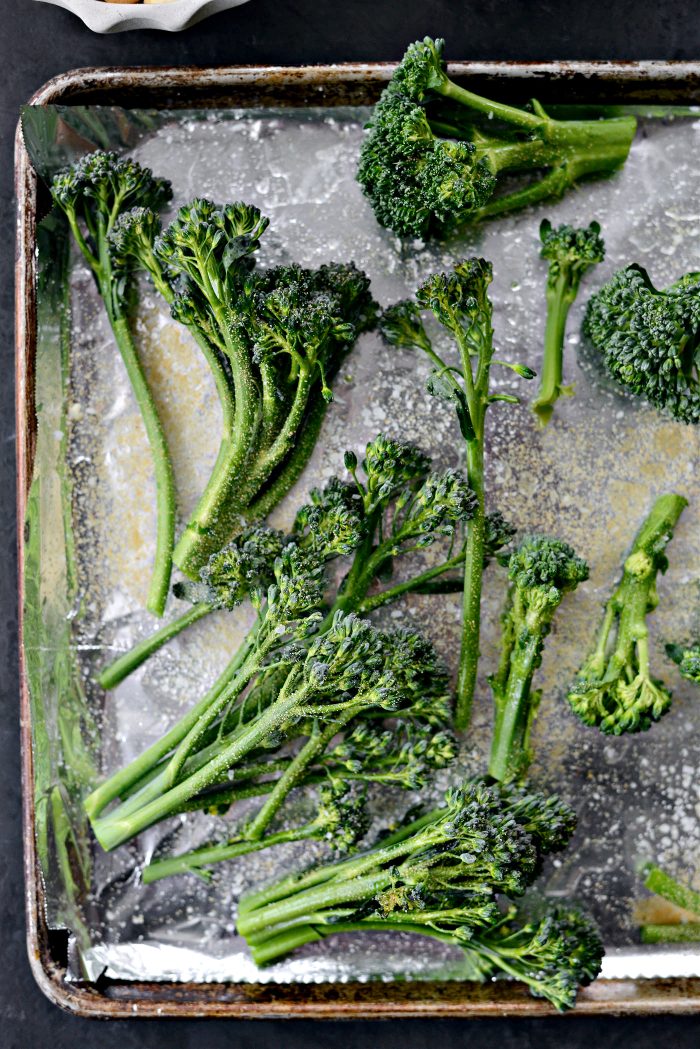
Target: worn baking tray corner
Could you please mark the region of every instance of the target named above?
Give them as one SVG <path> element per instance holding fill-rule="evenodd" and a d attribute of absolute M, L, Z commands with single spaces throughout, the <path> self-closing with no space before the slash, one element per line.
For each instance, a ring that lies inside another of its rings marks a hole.
<path fill-rule="evenodd" d="M 20 612 L 21 730 L 27 926 L 30 963 L 38 984 L 51 1001 L 78 1015 L 103 1018 L 228 1016 L 237 1017 L 372 1018 L 452 1016 L 545 1015 L 554 1010 L 530 997 L 524 987 L 504 982 L 486 986 L 456 982 L 379 982 L 301 985 L 142 982 L 101 979 L 93 983 L 66 982 L 67 933 L 47 927 L 45 895 L 35 841 L 34 779 L 31 718 L 25 653 L 22 643 L 23 570 L 26 538 L 23 527 L 35 453 L 36 431 L 34 375 L 37 336 L 36 287 L 36 223 L 41 191 L 18 128 L 16 147 L 16 183 L 18 214 L 16 273 L 16 370 L 17 482 Z M 394 67 L 386 64 L 351 64 L 300 68 L 271 67 L 91 69 L 70 71 L 45 84 L 29 102 L 34 105 L 109 105 L 156 108 L 365 105 L 373 102 Z M 537 93 L 544 103 L 555 97 L 574 103 L 591 102 L 693 104 L 700 102 L 700 64 L 688 63 L 453 63 L 452 73 L 475 89 L 518 99 L 529 97 L 535 80 Z M 600 980 L 580 993 L 577 1014 L 690 1013 L 700 1008 L 700 978 L 681 979 Z"/>

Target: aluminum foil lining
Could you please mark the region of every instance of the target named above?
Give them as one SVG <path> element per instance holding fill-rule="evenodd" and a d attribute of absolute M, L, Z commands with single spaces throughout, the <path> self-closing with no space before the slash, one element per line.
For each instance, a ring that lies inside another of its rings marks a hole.
<path fill-rule="evenodd" d="M 580 323 L 586 299 L 619 266 L 638 260 L 660 287 L 700 265 L 700 121 L 644 122 L 623 172 L 611 179 L 582 186 L 562 201 L 492 222 L 446 245 L 403 244 L 377 224 L 353 177 L 367 109 L 322 109 L 161 113 L 142 129 L 132 156 L 172 180 L 176 206 L 196 196 L 255 202 L 271 217 L 259 264 L 295 261 L 305 265 L 352 258 L 371 275 L 374 294 L 383 305 L 410 294 L 422 278 L 474 253 L 492 260 L 497 356 L 538 366 L 543 338 L 545 265 L 538 253 L 539 220 L 602 223 L 607 260 L 588 275 L 568 325 L 565 378 L 575 384 L 575 397 L 560 400 L 553 423 L 538 432 L 528 407 L 493 406 L 488 419 L 487 485 L 490 502 L 522 529 L 559 534 L 590 562 L 592 578 L 562 605 L 537 678 L 544 696 L 534 731 L 533 782 L 570 800 L 579 812 L 579 829 L 568 851 L 548 864 L 540 886 L 549 896 L 581 899 L 600 922 L 609 951 L 603 975 L 619 977 L 700 975 L 700 954 L 688 948 L 639 948 L 633 914 L 641 891 L 634 862 L 653 856 L 683 878 L 700 872 L 700 706 L 692 685 L 681 680 L 664 656 L 664 642 L 700 635 L 700 431 L 672 421 L 609 385 L 580 344 Z M 73 646 L 90 711 L 100 724 L 100 773 L 110 774 L 149 744 L 214 681 L 246 626 L 247 611 L 214 614 L 190 629 L 106 698 L 93 682 L 99 667 L 156 628 L 143 608 L 154 541 L 154 484 L 145 435 L 92 278 L 75 253 L 71 269 L 71 358 L 66 418 L 78 579 Z M 92 895 L 84 911 L 87 934 L 72 952 L 72 976 L 160 980 L 275 981 L 460 978 L 460 953 L 432 942 L 381 935 L 335 937 L 259 973 L 234 933 L 237 898 L 244 889 L 325 856 L 323 845 L 285 846 L 220 866 L 209 885 L 186 875 L 144 887 L 137 872 L 160 846 L 182 852 L 221 832 L 221 820 L 192 816 L 163 823 L 109 856 L 92 846 Z M 647 734 L 614 740 L 582 727 L 570 713 L 562 695 L 590 645 L 602 609 L 635 531 L 656 496 L 675 489 L 690 499 L 669 551 L 670 569 L 659 585 L 661 602 L 651 621 L 654 667 L 674 692 L 673 711 Z M 342 451 L 362 448 L 378 431 L 415 441 L 442 467 L 461 465 L 460 438 L 450 408 L 424 393 L 429 366 L 418 356 L 391 349 L 364 335 L 335 383 L 336 396 L 308 470 L 274 514 L 275 525 L 289 525 L 308 488 L 342 471 Z M 137 325 L 138 344 L 172 449 L 182 521 L 192 510 L 215 456 L 219 416 L 214 387 L 193 342 L 144 283 Z M 503 571 L 491 565 L 484 583 L 482 661 L 473 724 L 454 769 L 439 776 L 429 794 L 437 801 L 447 784 L 484 767 L 491 724 L 491 701 L 485 675 L 496 663 L 499 614 L 506 588 Z M 387 622 L 420 627 L 433 638 L 453 672 L 458 651 L 459 601 L 448 597 L 412 597 L 384 613 Z M 417 797 L 398 791 L 373 796 L 378 826 L 399 816 Z M 506 369 L 493 369 L 499 391 L 528 395 L 535 392 Z M 165 617 L 175 616 L 183 607 L 171 598 Z"/>

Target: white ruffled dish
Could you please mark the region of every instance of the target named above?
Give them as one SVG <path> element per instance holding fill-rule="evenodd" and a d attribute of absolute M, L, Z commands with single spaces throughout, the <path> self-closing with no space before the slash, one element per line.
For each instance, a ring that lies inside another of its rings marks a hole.
<path fill-rule="evenodd" d="M 157 29 L 173 32 L 181 30 L 211 15 L 247 2 L 247 0 L 174 0 L 158 3 L 108 3 L 103 0 L 39 0 L 71 10 L 92 30 L 99 33 L 110 33 L 142 28 Z"/>

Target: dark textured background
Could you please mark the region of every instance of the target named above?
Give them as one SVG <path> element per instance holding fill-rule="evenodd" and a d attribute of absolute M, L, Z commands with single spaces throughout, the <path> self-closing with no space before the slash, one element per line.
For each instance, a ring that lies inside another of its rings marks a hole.
<path fill-rule="evenodd" d="M 65 1016 L 47 1002 L 34 985 L 25 956 L 21 857 L 17 661 L 12 322 L 14 207 L 12 196 L 12 142 L 19 107 L 48 77 L 81 65 L 277 63 L 284 64 L 399 58 L 407 42 L 426 33 L 447 37 L 449 58 L 478 59 L 617 58 L 700 59 L 700 21 L 696 0 L 423 0 L 255 0 L 176 35 L 142 31 L 97 37 L 66 11 L 30 0 L 0 0 L 0 138 L 3 154 L 0 169 L 0 224 L 5 248 L 0 254 L 1 367 L 0 397 L 0 665 L 3 669 L 0 741 L 0 1049 L 128 1049 L 160 1047 L 221 1049 L 225 1046 L 306 1049 L 316 1046 L 363 1049 L 369 1040 L 375 1049 L 422 1049 L 439 1044 L 446 1049 L 535 1049 L 583 1049 L 592 1043 L 604 1049 L 617 1047 L 695 1049 L 700 1045 L 700 1018 L 596 1019 L 575 1018 L 528 1021 L 410 1021 L 407 1027 L 401 1024 L 201 1021 L 123 1021 L 107 1024 Z"/>

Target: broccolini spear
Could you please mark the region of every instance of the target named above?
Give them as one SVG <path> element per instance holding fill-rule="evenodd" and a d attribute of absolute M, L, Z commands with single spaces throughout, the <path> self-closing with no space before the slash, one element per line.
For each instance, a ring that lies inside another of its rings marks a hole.
<path fill-rule="evenodd" d="M 700 273 L 689 273 L 664 290 L 656 290 L 646 270 L 633 264 L 616 272 L 608 283 L 590 298 L 582 330 L 602 358 L 610 376 L 632 393 L 644 397 L 657 409 L 684 423 L 693 424 L 700 422 L 700 373 L 698 359 L 698 347 L 700 343 Z"/>
<path fill-rule="evenodd" d="M 679 672 L 683 678 L 700 685 L 700 644 L 683 645 L 667 644 L 666 651 L 671 660 L 677 664 Z"/>
<path fill-rule="evenodd" d="M 488 979 L 500 971 L 524 981 L 534 995 L 547 998 L 560 1010 L 573 1006 L 578 986 L 589 982 L 598 974 L 603 948 L 593 922 L 574 909 L 554 908 L 540 920 L 520 920 L 514 907 L 503 914 L 496 901 L 499 895 L 519 896 L 536 878 L 542 855 L 552 850 L 552 843 L 539 829 L 548 826 L 553 807 L 541 794 L 511 795 L 508 790 L 476 782 L 448 792 L 445 807 L 427 814 L 364 854 L 299 875 L 291 875 L 266 888 L 243 897 L 239 904 L 238 932 L 246 938 L 256 963 L 266 965 L 300 946 L 340 932 L 407 932 L 426 935 L 463 949 L 472 963 L 475 978 Z M 554 847 L 564 847 L 575 824 L 569 809 Z"/>
<path fill-rule="evenodd" d="M 169 588 L 175 525 L 175 496 L 171 462 L 162 425 L 135 346 L 130 324 L 133 283 L 131 270 L 114 259 L 110 244 L 110 237 L 123 212 L 135 206 L 147 207 L 154 213 L 170 201 L 172 194 L 169 181 L 153 177 L 151 170 L 128 158 L 120 158 L 116 153 L 99 150 L 84 156 L 72 165 L 56 174 L 51 185 L 53 199 L 66 215 L 72 234 L 96 281 L 143 420 L 154 462 L 157 508 L 156 551 L 146 607 L 156 615 L 162 615 Z"/>
<path fill-rule="evenodd" d="M 581 178 L 609 175 L 625 163 L 637 126 L 632 116 L 598 120 L 553 120 L 536 100 L 528 110 L 485 99 L 451 81 L 446 72 L 443 40 L 427 38 L 410 45 L 374 110 L 360 154 L 357 177 L 380 223 L 403 237 L 445 237 L 468 223 L 561 195 Z M 504 175 L 529 171 L 532 175 L 526 186 L 502 192 Z"/>
<path fill-rule="evenodd" d="M 490 394 L 490 371 L 492 363 L 509 368 L 524 378 L 531 379 L 535 374 L 529 367 L 493 359 L 492 305 L 487 290 L 492 280 L 492 265 L 483 259 L 473 258 L 458 263 L 451 273 L 437 274 L 427 279 L 417 290 L 415 303 L 407 299 L 389 307 L 380 317 L 380 329 L 385 340 L 393 346 L 417 349 L 426 354 L 435 366 L 428 383 L 429 393 L 453 403 L 466 446 L 467 478 L 478 500 L 477 511 L 468 522 L 466 531 L 461 648 L 457 692 L 456 727 L 461 730 L 468 726 L 476 678 L 479 650 L 481 588 L 484 559 L 489 555 L 486 545 L 487 517 L 485 507 L 484 463 L 486 410 L 494 402 L 518 403 L 518 399 L 508 394 Z M 434 348 L 421 319 L 421 309 L 430 310 L 455 341 L 460 360 L 460 369 L 448 365 Z"/>
<path fill-rule="evenodd" d="M 669 494 L 659 497 L 639 530 L 625 562 L 622 579 L 608 601 L 595 648 L 582 667 L 568 694 L 568 700 L 573 711 L 585 724 L 596 727 L 604 733 L 617 735 L 647 730 L 670 709 L 671 695 L 661 682 L 652 676 L 649 661 L 647 616 L 659 604 L 656 583 L 659 572 L 664 573 L 668 565 L 665 550 L 687 501 L 681 495 Z"/>
<path fill-rule="evenodd" d="M 563 386 L 563 354 L 567 318 L 570 308 L 577 296 L 582 278 L 590 268 L 604 259 L 605 249 L 598 222 L 591 222 L 587 228 L 575 228 L 564 224 L 555 229 L 546 218 L 540 225 L 541 257 L 549 261 L 546 293 L 547 309 L 543 362 L 538 393 L 531 405 L 542 427 L 550 421 L 557 399 L 572 392 L 571 387 Z"/>
<path fill-rule="evenodd" d="M 531 761 L 529 746 L 530 730 L 539 705 L 540 693 L 531 691 L 532 676 L 541 662 L 541 653 L 555 613 L 564 596 L 588 578 L 588 566 L 567 544 L 547 536 L 533 535 L 525 537 L 507 561 L 510 586 L 506 610 L 503 616 L 502 647 L 499 669 L 489 678 L 494 697 L 495 719 L 488 773 L 495 779 L 505 781 L 517 779 L 524 775 Z"/>
<path fill-rule="evenodd" d="M 171 730 L 157 762 L 141 762 L 135 791 L 111 812 L 94 818 L 95 792 L 86 801 L 95 835 L 106 851 L 117 846 L 153 824 L 177 813 L 196 796 L 228 785 L 241 765 L 262 750 L 277 752 L 286 743 L 304 740 L 291 762 L 285 767 L 245 832 L 247 840 L 261 840 L 273 818 L 306 770 L 351 720 L 387 710 L 397 717 L 410 712 L 437 669 L 433 648 L 416 635 L 400 633 L 385 634 L 352 614 L 336 613 L 329 627 L 308 640 L 318 622 L 318 615 L 306 606 L 317 583 L 316 572 L 290 553 L 278 561 L 276 582 L 259 617 L 255 645 L 236 677 L 214 702 L 194 709 L 200 712 L 195 721 L 190 714 L 188 731 L 176 743 Z M 100 808 L 111 792 L 111 788 L 100 797 Z M 296 604 L 302 594 L 303 607 Z"/>
<path fill-rule="evenodd" d="M 443 537 L 451 538 L 462 521 L 467 520 L 475 511 L 475 496 L 457 470 L 431 471 L 431 460 L 411 443 L 394 441 L 380 434 L 366 446 L 362 481 L 355 452 L 347 452 L 344 459 L 351 472 L 353 484 L 332 477 L 323 489 L 311 490 L 310 502 L 298 511 L 291 538 L 263 525 L 251 526 L 212 556 L 200 573 L 199 583 L 177 584 L 176 595 L 194 601 L 192 608 L 103 669 L 98 681 L 105 688 L 113 688 L 169 640 L 214 609 L 233 608 L 252 594 L 264 593 L 273 580 L 273 565 L 289 541 L 326 561 L 352 555 L 352 564 L 328 615 L 340 608 L 365 614 L 410 592 L 442 592 L 462 589 L 462 547 L 432 567 L 379 591 L 376 585 L 379 579 L 390 584 L 394 566 L 401 558 L 426 547 Z M 487 519 L 486 553 L 491 555 L 511 538 L 513 528 L 497 512 Z"/>
<path fill-rule="evenodd" d="M 331 263 L 313 271 L 294 265 L 254 271 L 252 258 L 269 223 L 255 207 L 239 202 L 220 207 L 203 198 L 186 205 L 160 236 L 156 217 L 139 208 L 123 217 L 112 237 L 115 252 L 149 273 L 156 287 L 171 306 L 172 315 L 192 331 L 213 373 L 223 410 L 223 434 L 218 457 L 203 495 L 175 549 L 174 562 L 194 579 L 210 555 L 218 550 L 241 528 L 241 521 L 263 519 L 299 477 L 313 449 L 332 392 L 329 385 L 359 334 L 373 325 L 375 309 L 367 277 L 352 264 Z"/>
<path fill-rule="evenodd" d="M 462 551 L 437 566 L 415 575 L 412 579 L 370 594 L 370 589 L 403 556 L 455 531 L 461 521 L 474 512 L 474 495 L 456 471 L 429 474 L 430 461 L 414 447 L 380 437 L 367 446 L 364 483 L 355 470 L 357 519 L 368 522 L 369 532 L 357 531 L 358 544 L 352 565 L 328 609 L 323 569 L 335 542 L 349 543 L 349 531 L 330 527 L 338 518 L 338 499 L 349 498 L 353 488 L 333 482 L 300 515 L 296 532 L 301 544 L 288 543 L 274 565 L 274 583 L 266 590 L 256 587 L 248 594 L 259 615 L 254 626 L 213 687 L 164 737 L 95 790 L 84 803 L 100 842 L 110 849 L 156 820 L 179 810 L 198 794 L 220 788 L 219 779 L 240 766 L 250 752 L 238 750 L 238 730 L 254 749 L 283 730 L 279 723 L 272 728 L 266 723 L 290 672 L 287 660 L 302 660 L 304 682 L 313 671 L 309 653 L 326 633 L 354 620 L 351 615 L 391 602 L 407 591 L 428 588 L 439 575 L 461 565 Z M 442 682 L 431 650 L 412 636 L 382 636 L 382 649 L 395 677 L 400 669 L 404 683 L 418 675 L 424 695 L 421 718 L 426 719 L 439 709 L 441 722 L 449 721 L 449 707 L 432 690 Z M 298 722 L 322 716 L 311 709 L 286 715 Z M 319 742 L 323 749 L 341 728 L 339 712 L 329 738 Z M 225 743 L 231 724 L 233 755 L 229 763 Z M 283 798 L 291 787 L 288 776 L 274 797 Z M 113 813 L 99 814 L 118 797 L 122 803 Z M 322 751 L 308 747 L 304 767 Z M 374 536 L 370 557 L 366 557 L 365 535 Z M 296 593 L 292 609 L 301 616 L 298 624 L 287 607 Z M 265 732 L 261 737 L 254 726 L 261 719 Z M 430 672 L 420 677 L 419 668 L 430 666 Z M 250 733 L 240 726 L 253 719 Z M 362 714 L 361 707 L 352 708 L 352 717 Z M 308 641 L 312 631 L 320 631 L 314 641 Z"/>

